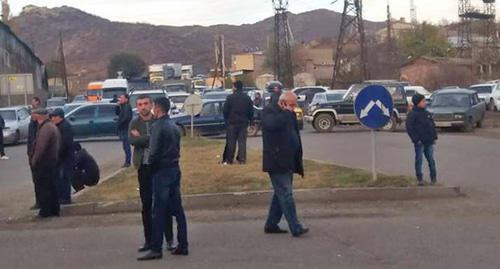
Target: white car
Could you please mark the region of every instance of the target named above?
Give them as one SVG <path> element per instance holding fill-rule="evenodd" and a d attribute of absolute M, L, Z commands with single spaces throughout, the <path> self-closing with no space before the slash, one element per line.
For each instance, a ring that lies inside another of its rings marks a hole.
<path fill-rule="evenodd" d="M 132 92 L 129 96 L 129 102 L 133 110 L 134 114 L 137 113 L 136 103 L 139 96 L 141 95 L 145 95 L 150 97 L 153 103 L 155 99 L 159 97 L 164 97 L 169 98 L 169 95 L 166 90 L 160 89 L 155 89 L 153 90 L 137 90 Z M 179 109 L 175 107 L 174 103 L 169 99 L 171 102 L 171 107 L 170 114 L 175 114 L 179 113 Z"/>
<path fill-rule="evenodd" d="M 328 90 L 327 92 L 315 94 L 313 99 L 309 106 L 309 111 L 313 110 L 317 107 L 315 106 L 326 103 L 338 101 L 342 101 L 344 96 L 347 92 L 347 90 Z"/>
<path fill-rule="evenodd" d="M 184 104 L 186 100 L 190 95 L 189 93 L 185 92 L 172 92 L 168 94 L 168 97 L 173 105 L 173 108 L 177 110 L 182 111 L 184 107 Z"/>
<path fill-rule="evenodd" d="M 404 88 L 407 98 L 408 104 L 412 104 L 412 99 L 414 95 L 419 94 L 424 95 L 426 100 L 428 100 L 429 101 L 432 94 L 422 86 L 405 86 Z"/>
<path fill-rule="evenodd" d="M 3 131 L 4 144 L 15 144 L 19 143 L 23 139 L 27 138 L 29 125 L 31 119 L 28 108 L 23 106 L 17 106 L 19 107 L 14 107 L 0 108 L 0 114 L 5 122 L 5 127 L 6 127 Z"/>
<path fill-rule="evenodd" d="M 299 104 L 300 105 L 306 107 L 312 102 L 312 100 L 317 93 L 324 93 L 330 90 L 329 89 L 328 87 L 318 86 L 305 86 L 303 87 L 299 87 L 292 90 L 292 92 L 296 94 Z"/>
<path fill-rule="evenodd" d="M 497 83 L 487 83 L 483 84 L 478 84 L 470 86 L 469 89 L 473 90 L 477 92 L 481 101 L 487 104 L 487 110 L 497 110 L 497 112 L 500 108 L 500 85 Z"/>

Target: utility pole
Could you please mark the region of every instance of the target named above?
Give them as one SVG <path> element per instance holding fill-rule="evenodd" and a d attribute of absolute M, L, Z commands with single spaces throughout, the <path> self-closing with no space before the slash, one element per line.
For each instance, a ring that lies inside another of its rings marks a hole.
<path fill-rule="evenodd" d="M 472 33 L 472 29 L 471 25 L 472 23 L 472 19 L 470 15 L 471 9 L 471 0 L 458 0 L 459 19 L 460 19 L 459 25 L 458 36 L 458 56 L 462 58 L 468 58 L 472 56 L 472 41 L 471 37 Z"/>
<path fill-rule="evenodd" d="M 292 34 L 288 19 L 288 0 L 272 0 L 275 12 L 274 35 L 274 56 L 273 67 L 275 79 L 279 80 L 286 87 L 293 88 L 294 84 L 292 59 L 291 52 L 291 44 L 293 41 L 293 34 Z"/>
<path fill-rule="evenodd" d="M 363 8 L 362 0 L 344 0 L 344 6 L 339 34 L 337 44 L 334 62 L 334 67 L 331 86 L 332 90 L 340 80 L 341 76 L 346 74 L 352 69 L 354 61 L 357 57 L 359 60 L 359 77 L 355 80 L 362 81 L 367 80 L 368 76 L 367 55 L 365 40 L 365 35 L 362 12 Z M 358 49 L 358 55 L 348 54 L 345 49 L 352 46 Z M 345 81 L 350 83 L 352 81 Z"/>
<path fill-rule="evenodd" d="M 214 88 L 215 84 L 216 79 L 221 79 L 221 83 L 224 90 L 225 88 L 225 73 L 226 69 L 225 64 L 225 53 L 224 36 L 222 35 L 217 35 L 215 38 L 215 55 L 216 63 L 214 76 L 212 84 L 212 88 Z M 219 72 L 222 74 L 220 78 L 219 76 Z"/>

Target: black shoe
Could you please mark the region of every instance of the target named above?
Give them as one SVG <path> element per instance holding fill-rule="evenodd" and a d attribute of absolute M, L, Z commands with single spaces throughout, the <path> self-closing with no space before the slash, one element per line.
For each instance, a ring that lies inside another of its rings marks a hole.
<path fill-rule="evenodd" d="M 146 261 L 151 260 L 162 259 L 162 253 L 155 252 L 153 251 L 149 251 L 148 253 L 141 257 L 138 257 L 137 260 L 140 261 Z"/>
<path fill-rule="evenodd" d="M 189 254 L 189 253 L 188 249 L 185 249 L 179 248 L 178 247 L 170 253 L 173 255 L 175 255 L 188 256 Z"/>
<path fill-rule="evenodd" d="M 30 210 L 36 210 L 40 209 L 39 205 L 38 204 L 34 204 L 34 205 L 30 207 Z"/>
<path fill-rule="evenodd" d="M 424 182 L 422 181 L 418 181 L 418 186 L 425 186 Z"/>
<path fill-rule="evenodd" d="M 435 186 L 437 184 L 437 180 L 432 180 L 434 181 L 431 181 L 430 185 L 431 183 L 431 186 Z"/>
<path fill-rule="evenodd" d="M 144 244 L 143 246 L 138 249 L 138 252 L 145 252 L 151 250 L 150 246 L 148 244 Z"/>
<path fill-rule="evenodd" d="M 131 164 L 129 163 L 124 163 L 122 166 L 122 168 L 127 168 L 131 166 Z"/>
<path fill-rule="evenodd" d="M 308 233 L 309 232 L 309 228 L 303 228 L 297 233 L 292 235 L 295 237 L 299 237 L 303 235 Z"/>
<path fill-rule="evenodd" d="M 170 252 L 176 250 L 176 247 L 173 242 L 168 242 L 167 240 L 166 246 L 166 250 Z"/>
<path fill-rule="evenodd" d="M 289 231 L 285 230 L 282 229 L 278 227 L 276 228 L 265 228 L 264 230 L 266 234 L 284 234 L 289 233 L 287 232 Z"/>

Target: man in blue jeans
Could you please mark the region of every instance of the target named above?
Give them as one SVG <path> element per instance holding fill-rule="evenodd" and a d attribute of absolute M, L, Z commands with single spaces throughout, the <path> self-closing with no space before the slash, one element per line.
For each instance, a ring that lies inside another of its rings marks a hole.
<path fill-rule="evenodd" d="M 125 161 L 122 167 L 125 168 L 131 166 L 131 156 L 132 158 L 131 150 L 131 146 L 129 140 L 128 133 L 129 125 L 131 121 L 133 116 L 132 109 L 129 103 L 129 96 L 126 94 L 122 94 L 119 99 L 119 106 L 118 129 L 118 136 L 122 142 L 122 146 L 125 154 Z"/>
<path fill-rule="evenodd" d="M 158 120 L 152 126 L 149 146 L 150 150 L 149 162 L 151 166 L 153 185 L 152 233 L 152 244 L 149 252 L 143 256 L 138 258 L 139 261 L 161 259 L 163 255 L 162 252 L 163 236 L 165 232 L 165 223 L 168 209 L 176 219 L 177 223 L 177 233 L 178 245 L 176 249 L 171 252 L 172 255 L 188 255 L 187 226 L 186 216 L 183 209 L 180 188 L 181 173 L 179 165 L 180 151 L 180 131 L 173 121 L 169 118 L 168 113 L 170 106 L 170 101 L 164 97 L 159 97 L 154 102 L 154 113 Z"/>
<path fill-rule="evenodd" d="M 407 132 L 414 145 L 415 151 L 415 169 L 419 187 L 424 185 L 422 168 L 423 162 L 423 155 L 427 159 L 429 166 L 431 183 L 432 185 L 436 184 L 437 180 L 436 164 L 434 158 L 434 144 L 438 138 L 434 121 L 431 114 L 426 109 L 426 101 L 424 95 L 416 94 L 412 99 L 414 106 L 412 110 L 408 115 L 406 125 Z"/>
<path fill-rule="evenodd" d="M 278 225 L 283 215 L 287 221 L 291 233 L 294 237 L 298 237 L 307 233 L 309 229 L 302 226 L 298 219 L 293 194 L 293 174 L 296 173 L 304 176 L 302 157 L 302 147 L 299 130 L 294 108 L 297 104 L 297 100 L 296 95 L 290 92 L 281 95 L 281 90 L 273 93 L 270 104 L 264 109 L 262 119 L 263 143 L 263 171 L 269 173 L 274 190 L 274 192 L 269 211 L 269 215 L 264 228 L 265 233 L 272 234 L 282 234 L 288 231 L 281 229 Z"/>

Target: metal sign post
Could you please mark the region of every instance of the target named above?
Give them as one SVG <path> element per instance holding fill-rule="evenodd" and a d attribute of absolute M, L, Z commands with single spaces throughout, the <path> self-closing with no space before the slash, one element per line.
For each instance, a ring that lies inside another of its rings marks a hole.
<path fill-rule="evenodd" d="M 377 180 L 376 163 L 376 130 L 377 130 L 387 125 L 391 120 L 394 109 L 394 106 L 391 94 L 387 89 L 379 85 L 372 85 L 366 87 L 359 92 L 354 103 L 354 107 L 356 115 L 362 125 L 371 129 L 371 137 L 372 147 L 371 151 L 372 163 L 372 177 L 375 182 Z"/>
<path fill-rule="evenodd" d="M 191 116 L 191 128 L 190 126 L 191 132 L 191 138 L 195 137 L 194 136 L 194 117 L 200 113 L 202 109 L 203 103 L 203 102 L 200 96 L 193 94 L 186 99 L 184 106 L 186 109 L 186 113 Z"/>

